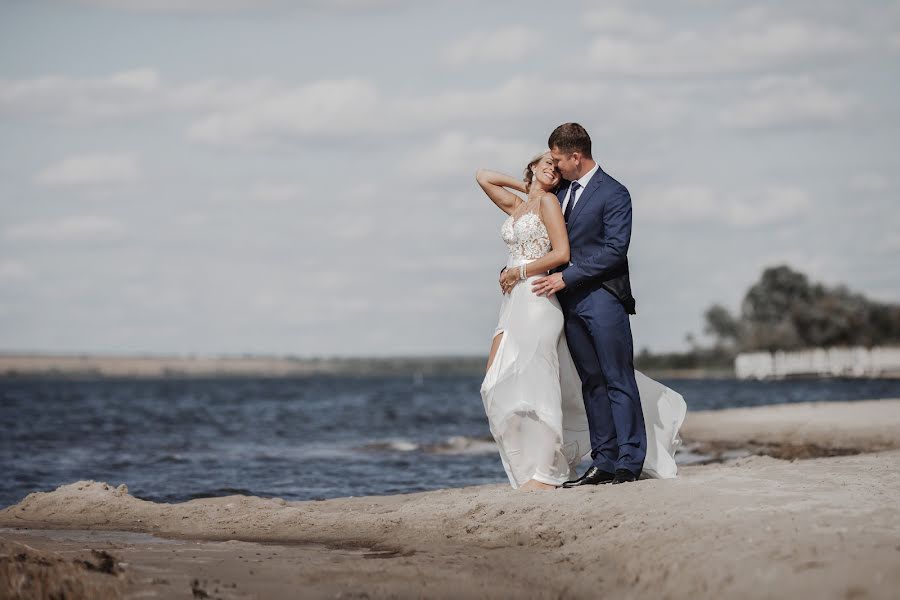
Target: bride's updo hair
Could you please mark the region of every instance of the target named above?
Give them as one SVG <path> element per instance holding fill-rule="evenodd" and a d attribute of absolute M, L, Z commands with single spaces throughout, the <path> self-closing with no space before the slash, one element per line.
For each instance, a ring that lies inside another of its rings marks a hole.
<path fill-rule="evenodd" d="M 531 160 L 524 169 L 524 180 L 526 184 L 526 193 L 530 191 L 531 185 L 533 181 L 534 175 L 532 170 L 536 164 L 540 162 L 544 155 L 551 151 L 549 149 L 545 149 L 531 159 Z"/>

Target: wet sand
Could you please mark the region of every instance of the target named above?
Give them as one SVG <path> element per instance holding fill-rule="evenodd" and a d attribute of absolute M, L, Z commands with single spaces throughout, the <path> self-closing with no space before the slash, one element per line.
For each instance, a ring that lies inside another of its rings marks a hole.
<path fill-rule="evenodd" d="M 124 487 L 80 481 L 47 493 L 36 493 L 0 512 L 3 567 L 9 581 L 80 582 L 107 586 L 102 597 L 213 598 L 597 598 L 773 598 L 896 598 L 900 585 L 900 400 L 793 405 L 690 414 L 682 433 L 690 443 L 738 447 L 741 443 L 765 449 L 806 448 L 805 458 L 775 459 L 772 451 L 709 465 L 683 467 L 677 480 L 645 480 L 625 485 L 529 493 L 516 492 L 503 484 L 404 495 L 297 502 L 240 496 L 164 504 L 134 499 Z M 95 551 L 110 553 L 116 566 L 110 574 L 89 568 L 77 561 L 101 562 Z M 18 561 L 22 543 L 32 548 Z"/>

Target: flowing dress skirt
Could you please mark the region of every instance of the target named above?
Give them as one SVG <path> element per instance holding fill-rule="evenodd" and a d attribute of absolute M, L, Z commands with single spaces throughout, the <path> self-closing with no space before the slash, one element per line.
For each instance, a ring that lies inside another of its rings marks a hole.
<path fill-rule="evenodd" d="M 493 361 L 481 385 L 481 394 L 492 434 L 498 446 L 502 463 L 513 489 L 532 479 L 557 486 L 576 476 L 576 466 L 591 452 L 588 425 L 581 389 L 581 383 L 564 335 L 562 310 L 556 297 L 539 297 L 531 291 L 532 281 L 544 275 L 535 275 L 515 286 L 511 293 L 503 297 L 495 336 L 503 335 Z M 648 447 L 642 477 L 673 478 L 677 471 L 673 456 L 680 443 L 678 432 L 686 413 L 686 404 L 678 393 L 637 372 L 636 376 L 647 430 Z M 524 262 L 511 259 L 508 267 L 513 268 Z"/>

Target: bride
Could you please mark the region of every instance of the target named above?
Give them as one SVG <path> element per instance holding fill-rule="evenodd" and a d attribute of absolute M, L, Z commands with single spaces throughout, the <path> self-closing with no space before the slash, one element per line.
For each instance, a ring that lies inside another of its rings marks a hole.
<path fill-rule="evenodd" d="M 503 298 L 480 394 L 506 472 L 513 488 L 524 490 L 554 489 L 574 477 L 577 465 L 592 451 L 587 417 L 582 397 L 581 383 L 564 335 L 564 316 L 557 298 L 535 295 L 530 283 L 570 260 L 569 241 L 560 203 L 555 193 L 561 179 L 548 150 L 527 163 L 523 180 L 483 169 L 478 171 L 475 178 L 488 197 L 509 216 L 501 227 L 501 237 L 509 248 L 508 262 L 500 277 Z M 647 452 L 641 476 L 666 478 L 676 476 L 674 453 L 680 441 L 676 435 L 686 412 L 683 399 L 675 392 L 636 371 L 647 434 Z M 513 191 L 527 195 L 525 201 Z"/>

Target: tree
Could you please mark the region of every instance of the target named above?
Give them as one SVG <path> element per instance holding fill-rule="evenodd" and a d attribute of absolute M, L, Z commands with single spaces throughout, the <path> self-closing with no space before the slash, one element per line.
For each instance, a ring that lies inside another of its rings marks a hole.
<path fill-rule="evenodd" d="M 704 333 L 711 335 L 715 338 L 715 346 L 723 348 L 734 348 L 738 345 L 740 338 L 740 324 L 725 307 L 719 304 L 716 304 L 707 309 L 704 315 L 705 324 Z"/>
<path fill-rule="evenodd" d="M 867 346 L 900 344 L 900 305 L 873 301 L 843 286 L 830 287 L 812 281 L 804 274 L 784 265 L 765 269 L 757 282 L 748 289 L 742 301 L 739 315 L 735 316 L 724 306 L 717 304 L 711 306 L 704 312 L 704 332 L 715 339 L 712 347 L 701 346 L 692 334 L 685 336 L 691 351 L 681 353 L 653 354 L 644 348 L 635 358 L 638 367 L 644 369 L 666 369 L 729 368 L 737 352 L 766 350 L 771 351 L 834 346 Z"/>
<path fill-rule="evenodd" d="M 732 339 L 734 347 L 744 351 L 766 350 L 771 351 L 818 347 L 861 345 L 866 346 L 900 342 L 900 306 L 873 302 L 843 286 L 829 288 L 819 283 L 811 283 L 806 275 L 783 265 L 766 269 L 756 283 L 748 290 L 742 302 L 740 318 L 735 321 L 724 307 L 715 305 L 706 311 L 706 331 L 715 336 L 719 344 L 726 344 Z"/>

